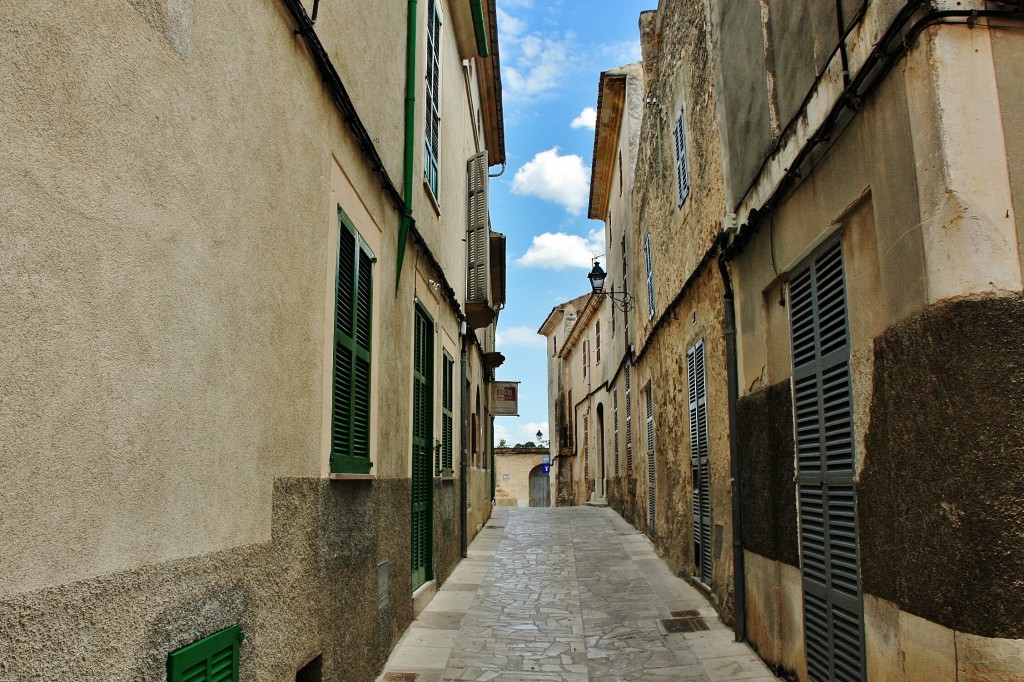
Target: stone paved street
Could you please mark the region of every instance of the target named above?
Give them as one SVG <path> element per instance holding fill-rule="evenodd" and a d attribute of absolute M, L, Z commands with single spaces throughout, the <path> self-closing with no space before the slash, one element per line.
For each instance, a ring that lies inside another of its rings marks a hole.
<path fill-rule="evenodd" d="M 683 580 L 674 576 L 654 552 L 648 539 L 607 508 L 583 507 L 547 509 L 499 507 L 472 545 L 468 556 L 409 629 L 390 658 L 379 681 L 439 682 L 443 680 L 589 682 L 776 680 L 748 646 L 734 642 L 732 631 L 722 625 L 705 599 Z M 700 615 L 708 630 L 668 634 L 662 621 L 674 615 Z"/>

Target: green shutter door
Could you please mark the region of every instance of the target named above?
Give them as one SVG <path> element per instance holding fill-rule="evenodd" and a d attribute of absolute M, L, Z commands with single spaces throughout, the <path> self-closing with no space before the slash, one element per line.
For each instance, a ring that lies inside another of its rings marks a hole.
<path fill-rule="evenodd" d="M 433 364 L 433 322 L 424 310 L 417 305 L 414 326 L 413 427 L 412 476 L 412 515 L 411 552 L 412 586 L 414 590 L 432 577 L 432 507 L 433 489 L 432 464 Z"/>
<path fill-rule="evenodd" d="M 695 575 L 706 585 L 712 584 L 710 473 L 706 400 L 705 355 L 703 341 L 699 341 L 687 353 L 691 465 L 692 473 L 692 508 Z"/>
<path fill-rule="evenodd" d="M 859 681 L 864 679 L 863 616 L 856 523 L 856 497 L 847 308 L 841 245 L 836 241 L 803 270 L 790 283 L 790 305 L 797 460 L 806 644 L 809 676 L 814 681 Z"/>

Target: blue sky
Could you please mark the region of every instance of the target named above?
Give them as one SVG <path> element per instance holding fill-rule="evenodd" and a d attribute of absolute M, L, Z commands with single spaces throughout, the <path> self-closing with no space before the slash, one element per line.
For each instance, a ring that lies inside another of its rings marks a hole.
<path fill-rule="evenodd" d="M 507 304 L 499 319 L 498 347 L 507 360 L 497 371 L 497 380 L 520 380 L 519 418 L 496 417 L 496 441 L 505 437 L 509 445 L 535 439 L 538 428 L 548 440 L 545 341 L 535 333 L 554 305 L 587 293 L 590 256 L 604 253 L 603 223 L 586 219 L 594 135 L 593 120 L 600 72 L 640 60 L 638 20 L 641 11 L 656 8 L 656 0 L 497 0 L 503 88 L 507 166 L 503 176 L 490 180 L 492 228 L 508 236 Z"/>

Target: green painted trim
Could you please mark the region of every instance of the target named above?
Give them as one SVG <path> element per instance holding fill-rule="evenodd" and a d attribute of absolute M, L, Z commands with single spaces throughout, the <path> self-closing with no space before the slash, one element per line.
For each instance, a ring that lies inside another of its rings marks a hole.
<path fill-rule="evenodd" d="M 167 678 L 169 682 L 182 682 L 187 672 L 189 679 L 213 680 L 213 671 L 218 674 L 217 679 L 237 681 L 239 677 L 239 646 L 244 637 L 240 625 L 236 624 L 170 653 L 167 660 Z M 229 677 L 222 677 L 225 663 L 227 664 Z M 201 671 L 204 675 L 196 679 L 195 673 Z M 196 667 L 204 664 L 205 670 L 197 670 Z M 210 670 L 215 664 L 219 668 L 215 671 Z M 229 660 L 223 656 L 228 653 Z M 219 657 L 217 661 L 213 661 L 214 657 Z"/>
<path fill-rule="evenodd" d="M 404 201 L 404 210 L 400 223 L 398 238 L 395 289 L 396 298 L 398 293 L 407 242 L 413 219 L 413 173 L 415 142 L 415 104 L 418 10 L 418 0 L 408 0 L 406 72 L 406 84 L 404 122 L 404 160 L 403 165 Z"/>
<path fill-rule="evenodd" d="M 488 34 L 483 11 L 483 0 L 470 0 L 472 12 L 476 40 L 479 53 L 481 57 L 490 57 Z"/>

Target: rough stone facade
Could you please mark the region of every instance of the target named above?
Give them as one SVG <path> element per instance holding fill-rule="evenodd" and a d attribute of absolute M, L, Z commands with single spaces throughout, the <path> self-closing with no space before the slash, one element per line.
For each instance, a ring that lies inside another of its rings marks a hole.
<path fill-rule="evenodd" d="M 549 453 L 546 449 L 534 448 L 495 448 L 495 465 L 496 485 L 495 504 L 501 506 L 531 506 L 531 488 L 530 475 L 543 464 L 544 456 Z M 550 506 L 550 495 L 547 504 L 541 506 Z M 549 484 L 549 491 L 555 487 Z M 551 482 L 555 478 L 549 474 Z"/>

